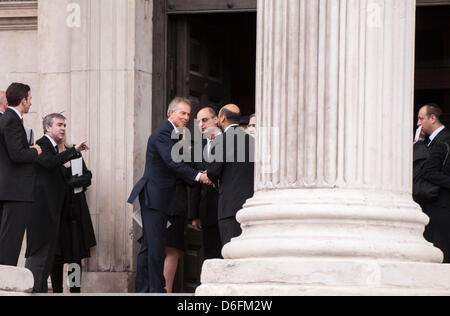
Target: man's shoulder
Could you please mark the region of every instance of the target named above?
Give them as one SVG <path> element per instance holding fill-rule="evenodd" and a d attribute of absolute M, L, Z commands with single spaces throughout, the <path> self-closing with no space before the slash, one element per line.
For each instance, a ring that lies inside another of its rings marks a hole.
<path fill-rule="evenodd" d="M 169 134 L 169 136 L 173 129 L 173 127 L 168 120 L 165 120 L 157 129 L 156 128 L 152 134 L 152 136 L 157 136 Z"/>

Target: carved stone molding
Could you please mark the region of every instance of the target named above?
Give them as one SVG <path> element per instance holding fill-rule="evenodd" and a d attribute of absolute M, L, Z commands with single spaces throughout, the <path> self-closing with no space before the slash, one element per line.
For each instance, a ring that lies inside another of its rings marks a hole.
<path fill-rule="evenodd" d="M 21 30 L 37 30 L 38 20 L 38 5 L 37 1 L 13 1 L 9 2 L 0 2 L 0 31 Z"/>

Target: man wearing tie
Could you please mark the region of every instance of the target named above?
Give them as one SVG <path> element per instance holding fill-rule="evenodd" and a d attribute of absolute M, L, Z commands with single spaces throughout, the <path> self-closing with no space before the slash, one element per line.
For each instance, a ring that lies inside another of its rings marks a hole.
<path fill-rule="evenodd" d="M 186 127 L 189 121 L 191 112 L 191 100 L 177 97 L 170 103 L 168 113 L 169 119 L 153 132 L 148 141 L 145 172 L 143 177 L 135 186 L 127 202 L 132 203 L 139 197 L 143 224 L 143 236 L 141 250 L 138 257 L 136 281 L 136 291 L 140 293 L 165 293 L 164 265 L 165 255 L 165 238 L 169 220 L 174 208 L 173 205 L 177 179 L 181 179 L 190 184 L 196 182 L 210 183 L 207 175 L 191 168 L 184 163 L 177 163 L 172 155 L 172 150 L 180 134 L 179 129 Z"/>
<path fill-rule="evenodd" d="M 421 126 L 424 134 L 429 136 L 428 141 L 428 158 L 425 163 L 423 169 L 423 179 L 440 187 L 439 193 L 437 198 L 424 202 L 422 206 L 430 218 L 430 222 L 426 231 L 426 238 L 444 253 L 444 263 L 450 263 L 450 156 L 450 132 L 441 122 L 442 110 L 437 104 L 429 104 L 422 107 L 418 116 L 418 126 Z"/>
<path fill-rule="evenodd" d="M 27 243 L 26 262 L 25 266 L 33 273 L 34 279 L 34 286 L 33 291 L 36 293 L 45 293 L 48 291 L 47 280 L 52 270 L 55 256 L 56 246 L 59 230 L 60 218 L 64 203 L 65 191 L 65 179 L 61 169 L 62 165 L 71 160 L 80 157 L 79 152 L 89 149 L 85 141 L 71 148 L 62 153 L 58 152 L 58 143 L 65 140 L 66 128 L 66 118 L 60 114 L 50 114 L 43 119 L 44 136 L 36 142 L 42 149 L 42 154 L 37 160 L 35 167 L 36 178 L 34 194 L 35 194 L 35 201 L 33 204 L 33 210 L 27 232 Z"/>
<path fill-rule="evenodd" d="M 218 189 L 212 186 L 200 184 L 195 184 L 191 189 L 189 215 L 193 228 L 197 231 L 202 232 L 205 260 L 222 258 L 221 252 L 222 246 L 218 224 L 218 204 L 219 194 Z M 201 161 L 194 161 L 194 168 L 201 170 L 207 170 L 210 165 L 212 142 L 215 138 L 221 134 L 218 124 L 218 117 L 214 109 L 208 107 L 200 110 L 197 115 L 197 120 L 199 124 L 199 128 L 203 137 L 201 146 L 203 154 Z"/>
<path fill-rule="evenodd" d="M 29 112 L 31 105 L 31 94 L 29 86 L 19 83 L 12 83 L 6 92 L 7 101 L 9 106 L 0 119 L 0 199 L 3 203 L 3 213 L 0 231 L 0 265 L 17 266 L 22 244 L 24 234 L 26 230 L 34 196 L 34 185 L 35 177 L 33 163 L 37 161 L 42 152 L 40 146 L 29 146 L 23 124 L 23 115 Z"/>
<path fill-rule="evenodd" d="M 0 117 L 3 115 L 6 110 L 7 106 L 6 92 L 4 91 L 0 91 Z M 0 203 L 0 228 L 1 226 L 1 222 L 3 211 L 3 206 L 1 200 Z"/>
<path fill-rule="evenodd" d="M 244 131 L 239 125 L 241 113 L 238 106 L 230 104 L 222 108 L 219 114 L 219 124 L 224 133 L 216 138 L 213 143 L 214 161 L 207 170 L 207 175 L 211 180 L 219 189 L 219 207 L 218 214 L 220 235 L 223 247 L 230 242 L 232 238 L 237 237 L 242 233 L 241 227 L 236 218 L 237 211 L 241 210 L 246 201 L 254 195 L 254 159 L 255 139 Z"/>

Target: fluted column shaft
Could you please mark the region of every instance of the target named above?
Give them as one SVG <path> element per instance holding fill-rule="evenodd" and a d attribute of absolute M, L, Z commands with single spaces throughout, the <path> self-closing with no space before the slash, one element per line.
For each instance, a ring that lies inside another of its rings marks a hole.
<path fill-rule="evenodd" d="M 263 128 L 258 139 L 258 158 L 256 184 L 258 192 L 273 189 L 316 187 L 365 188 L 403 192 L 409 192 L 411 185 L 411 150 L 410 146 L 413 103 L 414 23 L 415 6 L 413 0 L 399 1 L 342 0 L 338 1 L 288 1 L 259 1 L 259 33 L 257 105 L 258 120 Z"/>

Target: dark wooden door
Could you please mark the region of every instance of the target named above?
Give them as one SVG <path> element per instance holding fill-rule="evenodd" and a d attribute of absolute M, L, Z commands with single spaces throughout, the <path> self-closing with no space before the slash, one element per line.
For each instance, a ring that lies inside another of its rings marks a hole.
<path fill-rule="evenodd" d="M 169 49 L 171 55 L 169 65 L 170 81 L 169 85 L 171 98 L 176 95 L 181 96 L 188 97 L 193 100 L 194 104 L 190 128 L 192 129 L 195 116 L 200 108 L 208 106 L 218 109 L 226 102 L 230 100 L 230 94 L 229 79 L 225 70 L 230 60 L 227 58 L 229 49 L 226 44 L 230 35 L 219 25 L 214 23 L 214 18 L 209 19 L 205 19 L 204 16 L 191 15 L 189 16 L 177 16 L 172 18 L 172 29 L 176 30 L 172 35 L 174 39 L 171 41 L 172 49 Z"/>
<path fill-rule="evenodd" d="M 194 128 L 194 120 L 198 111 L 202 108 L 208 106 L 218 109 L 230 100 L 230 94 L 229 79 L 226 71 L 228 60 L 228 48 L 226 44 L 229 36 L 224 28 L 214 22 L 214 15 L 210 20 L 204 16 L 191 15 L 181 16 L 172 16 L 169 22 L 169 84 L 169 98 L 176 96 L 189 97 L 193 102 L 191 121 L 189 127 L 192 133 Z M 182 287 L 181 291 L 188 292 L 193 292 L 200 283 L 200 275 L 204 257 L 202 246 L 203 242 L 201 233 L 195 231 L 188 222 L 186 232 L 185 245 L 186 249 L 185 254 L 180 266 L 178 285 Z"/>

